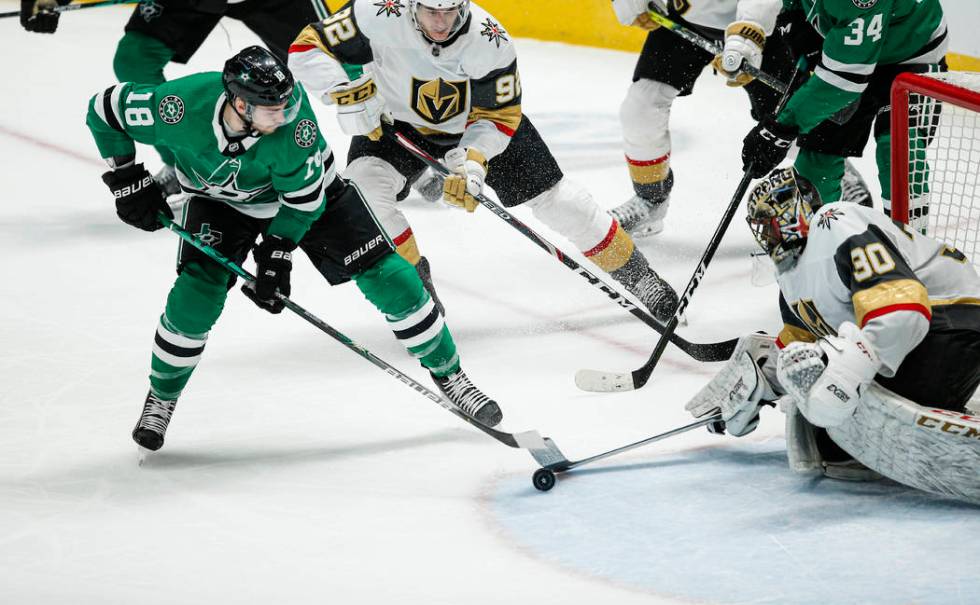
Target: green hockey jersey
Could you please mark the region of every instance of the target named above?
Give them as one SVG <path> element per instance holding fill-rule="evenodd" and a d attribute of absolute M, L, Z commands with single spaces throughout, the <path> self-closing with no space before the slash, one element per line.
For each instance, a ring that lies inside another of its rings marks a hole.
<path fill-rule="evenodd" d="M 315 116 L 300 84 L 296 85 L 302 102 L 298 115 L 271 134 L 229 138 L 223 126 L 221 115 L 227 101 L 219 72 L 206 72 L 155 85 L 125 83 L 114 85 L 93 97 L 89 104 L 87 123 L 103 158 L 134 156 L 136 142 L 166 148 L 174 153 L 177 177 L 184 192 L 213 199 L 251 217 L 272 220 L 267 233 L 298 242 L 323 210 L 323 191 L 336 177 L 332 154 L 319 130 Z"/>
<path fill-rule="evenodd" d="M 946 52 L 946 23 L 939 0 L 783 0 L 784 10 L 803 10 L 809 21 L 824 38 L 821 58 L 811 78 L 795 93 L 779 117 L 779 122 L 796 125 L 805 133 L 858 98 L 864 91 L 877 66 L 905 63 L 937 63 Z"/>

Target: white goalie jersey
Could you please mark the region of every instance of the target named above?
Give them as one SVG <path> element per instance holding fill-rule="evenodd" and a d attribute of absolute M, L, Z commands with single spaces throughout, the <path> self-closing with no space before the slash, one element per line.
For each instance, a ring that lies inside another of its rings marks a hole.
<path fill-rule="evenodd" d="M 509 34 L 489 13 L 472 3 L 467 23 L 447 42 L 434 44 L 425 39 L 419 31 L 406 3 L 399 0 L 376 2 L 353 0 L 349 6 L 321 22 L 315 23 L 304 29 L 290 48 L 289 67 L 310 93 L 328 104 L 333 103 L 328 91 L 352 79 L 345 68 L 362 65 L 375 82 L 387 109 L 396 120 L 410 124 L 424 134 L 463 134 L 459 146 L 476 146 L 489 159 L 504 151 L 521 119 L 521 87 L 514 48 Z"/>
<path fill-rule="evenodd" d="M 781 294 L 780 306 L 785 324 L 776 344 L 783 346 L 797 340 L 812 341 L 819 337 L 833 335 L 845 320 L 857 324 L 872 341 L 883 364 L 879 374 L 893 377 L 907 353 L 923 340 L 929 331 L 947 329 L 951 326 L 980 330 L 980 280 L 973 266 L 960 251 L 892 221 L 878 211 L 847 203 L 833 203 L 821 207 L 811 218 L 806 246 L 794 267 L 777 276 Z"/>

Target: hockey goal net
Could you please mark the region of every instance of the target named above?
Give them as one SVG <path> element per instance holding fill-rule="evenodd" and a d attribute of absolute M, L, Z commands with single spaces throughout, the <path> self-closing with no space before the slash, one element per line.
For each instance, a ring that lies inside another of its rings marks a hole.
<path fill-rule="evenodd" d="M 892 86 L 892 217 L 960 249 L 980 268 L 980 72 L 947 72 L 931 74 L 901 74 Z"/>

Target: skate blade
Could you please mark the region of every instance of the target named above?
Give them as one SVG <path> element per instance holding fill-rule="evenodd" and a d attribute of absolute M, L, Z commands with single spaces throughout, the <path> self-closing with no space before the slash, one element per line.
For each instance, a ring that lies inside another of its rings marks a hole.
<path fill-rule="evenodd" d="M 657 221 L 655 222 L 636 227 L 630 230 L 627 230 L 631 237 L 636 238 L 645 238 L 654 236 L 660 234 L 664 229 L 664 225 L 663 221 Z"/>
<path fill-rule="evenodd" d="M 139 467 L 143 467 L 146 462 L 150 456 L 153 452 L 150 450 L 141 446 L 137 446 L 138 452 L 137 451 L 138 458 L 137 462 Z"/>

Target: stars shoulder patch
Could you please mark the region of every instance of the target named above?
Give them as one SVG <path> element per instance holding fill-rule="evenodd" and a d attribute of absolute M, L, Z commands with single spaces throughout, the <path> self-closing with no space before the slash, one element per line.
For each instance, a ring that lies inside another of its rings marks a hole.
<path fill-rule="evenodd" d="M 317 141 L 318 131 L 316 124 L 312 121 L 308 119 L 302 119 L 296 126 L 294 133 L 294 142 L 300 147 L 305 148 L 309 148 Z"/>
<path fill-rule="evenodd" d="M 501 47 L 501 42 L 505 42 L 509 41 L 507 33 L 499 24 L 487 17 L 481 24 L 482 29 L 480 35 L 488 38 L 488 42 L 495 43 L 497 48 Z"/>
<path fill-rule="evenodd" d="M 852 2 L 857 8 L 862 9 L 869 9 L 875 6 L 878 0 L 852 0 Z"/>
<path fill-rule="evenodd" d="M 185 106 L 183 101 L 179 96 L 173 95 L 167 95 L 161 101 L 158 106 L 158 112 L 162 120 L 167 124 L 173 125 L 181 121 L 184 116 Z"/>

